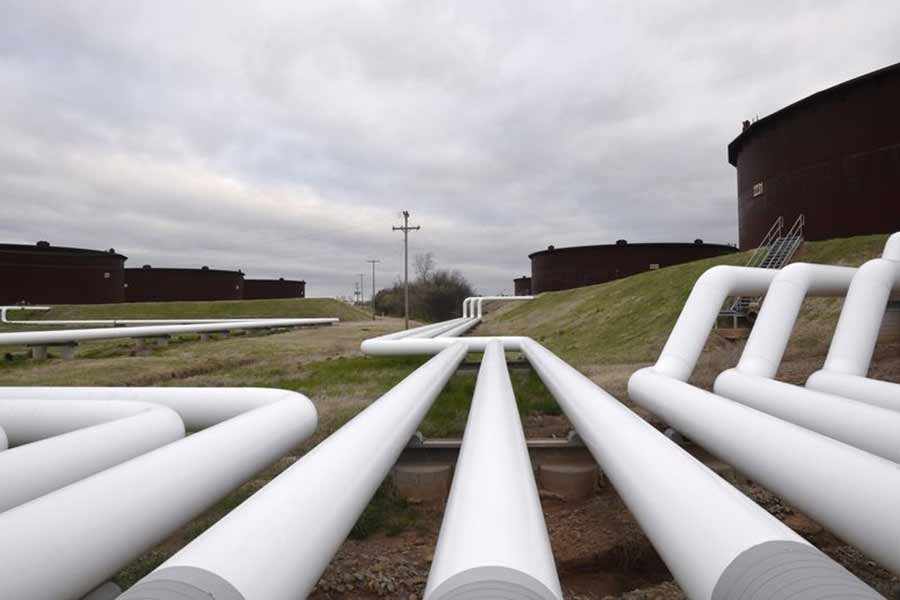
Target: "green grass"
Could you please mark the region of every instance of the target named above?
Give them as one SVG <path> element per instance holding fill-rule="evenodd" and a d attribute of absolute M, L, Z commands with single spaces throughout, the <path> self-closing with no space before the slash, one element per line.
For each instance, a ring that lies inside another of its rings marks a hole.
<path fill-rule="evenodd" d="M 740 253 L 685 264 L 645 273 L 598 285 L 557 292 L 544 293 L 528 303 L 513 303 L 488 316 L 477 335 L 514 334 L 533 337 L 561 356 L 579 365 L 603 363 L 635 363 L 655 360 L 673 326 L 696 279 L 706 270 L 716 265 L 744 265 L 750 253 Z M 887 236 L 875 235 L 805 243 L 794 260 L 816 263 L 856 266 L 880 254 Z M 810 305 L 817 308 L 814 312 L 830 321 L 835 315 L 836 300 L 815 300 Z M 807 319 L 813 313 L 806 311 L 802 319 Z"/>

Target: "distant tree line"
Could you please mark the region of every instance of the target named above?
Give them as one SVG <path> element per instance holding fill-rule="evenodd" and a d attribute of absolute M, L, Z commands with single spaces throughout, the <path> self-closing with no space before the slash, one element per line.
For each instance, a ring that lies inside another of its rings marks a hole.
<path fill-rule="evenodd" d="M 462 303 L 466 297 L 475 295 L 473 287 L 458 270 L 437 269 L 432 252 L 418 255 L 414 258 L 414 278 L 410 282 L 409 290 L 410 302 L 410 318 L 426 322 L 435 322 L 460 316 Z M 376 311 L 380 314 L 402 317 L 404 313 L 404 283 L 399 277 L 391 287 L 380 290 L 375 297 Z"/>

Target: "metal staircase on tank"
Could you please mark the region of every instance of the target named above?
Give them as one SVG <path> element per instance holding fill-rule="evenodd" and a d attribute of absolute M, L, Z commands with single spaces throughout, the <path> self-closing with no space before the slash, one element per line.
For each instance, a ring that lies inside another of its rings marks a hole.
<path fill-rule="evenodd" d="M 801 213 L 786 234 L 784 230 L 784 217 L 778 217 L 762 241 L 753 253 L 745 265 L 749 267 L 772 269 L 781 269 L 793 256 L 803 241 L 803 230 L 805 223 L 805 217 Z M 750 309 L 760 301 L 761 297 L 749 297 L 743 296 L 734 298 L 729 306 L 720 312 L 719 316 L 730 318 L 736 330 L 741 319 L 748 319 L 750 315 Z"/>

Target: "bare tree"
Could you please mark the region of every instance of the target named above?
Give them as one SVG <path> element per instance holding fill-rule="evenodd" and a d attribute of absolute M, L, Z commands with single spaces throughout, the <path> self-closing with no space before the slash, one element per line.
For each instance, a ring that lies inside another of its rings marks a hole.
<path fill-rule="evenodd" d="M 436 267 L 436 263 L 432 252 L 416 254 L 414 258 L 414 268 L 418 281 L 427 282 L 434 272 Z"/>

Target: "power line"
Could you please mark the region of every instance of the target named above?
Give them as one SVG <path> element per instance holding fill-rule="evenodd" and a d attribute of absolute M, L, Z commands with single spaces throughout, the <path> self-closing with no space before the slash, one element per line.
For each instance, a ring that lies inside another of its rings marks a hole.
<path fill-rule="evenodd" d="M 416 231 L 422 228 L 419 226 L 409 226 L 409 212 L 405 210 L 402 213 L 404 220 L 404 226 L 393 226 L 392 231 L 403 231 L 404 235 L 404 311 L 405 329 L 409 329 L 409 296 L 408 273 L 408 235 L 409 231 Z"/>
<path fill-rule="evenodd" d="M 365 261 L 372 265 L 372 277 L 371 281 L 372 285 L 371 306 L 372 310 L 372 319 L 375 320 L 376 318 L 375 297 L 376 293 L 375 278 L 375 265 L 381 262 L 380 260 L 376 259 L 368 259 Z"/>

